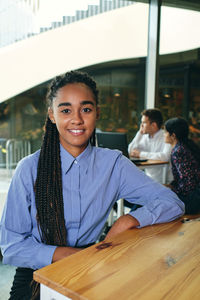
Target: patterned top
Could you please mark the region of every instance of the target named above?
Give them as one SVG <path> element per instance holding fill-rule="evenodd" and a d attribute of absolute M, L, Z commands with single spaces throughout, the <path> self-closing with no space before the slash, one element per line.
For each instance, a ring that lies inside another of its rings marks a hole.
<path fill-rule="evenodd" d="M 172 171 L 174 178 L 173 182 L 171 183 L 172 187 L 173 190 L 178 194 L 186 195 L 189 192 L 200 186 L 200 166 L 197 161 L 194 157 L 191 152 L 185 145 L 181 143 L 177 143 L 175 147 L 172 149 L 171 158 L 172 167 Z"/>

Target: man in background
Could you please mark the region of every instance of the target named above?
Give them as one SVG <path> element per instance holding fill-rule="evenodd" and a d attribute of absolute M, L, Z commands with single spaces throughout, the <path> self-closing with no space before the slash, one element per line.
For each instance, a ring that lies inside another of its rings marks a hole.
<path fill-rule="evenodd" d="M 142 115 L 140 128 L 136 135 L 128 147 L 128 151 L 131 158 L 136 157 L 134 158 L 149 159 L 156 160 L 169 161 L 171 152 L 171 145 L 164 143 L 164 130 L 161 128 L 163 124 L 163 118 L 161 113 L 159 109 L 153 108 L 155 109 L 147 109 L 142 112 L 141 117 Z M 162 180 L 163 168 L 160 166 L 153 166 L 155 167 L 145 169 L 146 174 L 151 177 L 158 182 L 163 183 Z M 171 173 L 167 175 L 171 178 Z"/>

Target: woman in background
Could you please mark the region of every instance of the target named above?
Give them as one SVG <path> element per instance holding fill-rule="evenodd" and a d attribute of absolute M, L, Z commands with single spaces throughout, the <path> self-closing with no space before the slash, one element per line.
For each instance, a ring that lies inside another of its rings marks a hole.
<path fill-rule="evenodd" d="M 192 140 L 188 138 L 189 131 L 189 127 L 187 121 L 182 118 L 173 118 L 168 120 L 165 124 L 165 142 L 171 144 L 173 148 L 171 155 L 172 171 L 174 178 L 170 185 L 172 189 L 179 197 L 185 204 L 185 212 L 188 214 L 194 214 L 200 212 L 200 148 Z"/>

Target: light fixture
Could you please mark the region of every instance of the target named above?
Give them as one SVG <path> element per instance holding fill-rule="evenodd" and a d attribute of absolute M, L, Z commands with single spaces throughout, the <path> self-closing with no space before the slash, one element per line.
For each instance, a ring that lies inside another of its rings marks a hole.
<path fill-rule="evenodd" d="M 166 99 L 171 99 L 173 95 L 173 90 L 170 88 L 166 88 L 162 89 L 162 97 Z"/>
<path fill-rule="evenodd" d="M 118 88 L 114 88 L 113 91 L 115 97 L 120 97 L 120 89 Z"/>

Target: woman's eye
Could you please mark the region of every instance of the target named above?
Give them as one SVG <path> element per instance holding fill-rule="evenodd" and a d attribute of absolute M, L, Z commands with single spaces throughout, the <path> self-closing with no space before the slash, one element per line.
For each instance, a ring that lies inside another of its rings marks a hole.
<path fill-rule="evenodd" d="M 66 113 L 69 113 L 71 111 L 69 109 L 65 109 L 60 112 Z"/>
<path fill-rule="evenodd" d="M 83 112 L 91 112 L 91 109 L 89 108 L 83 108 Z"/>

